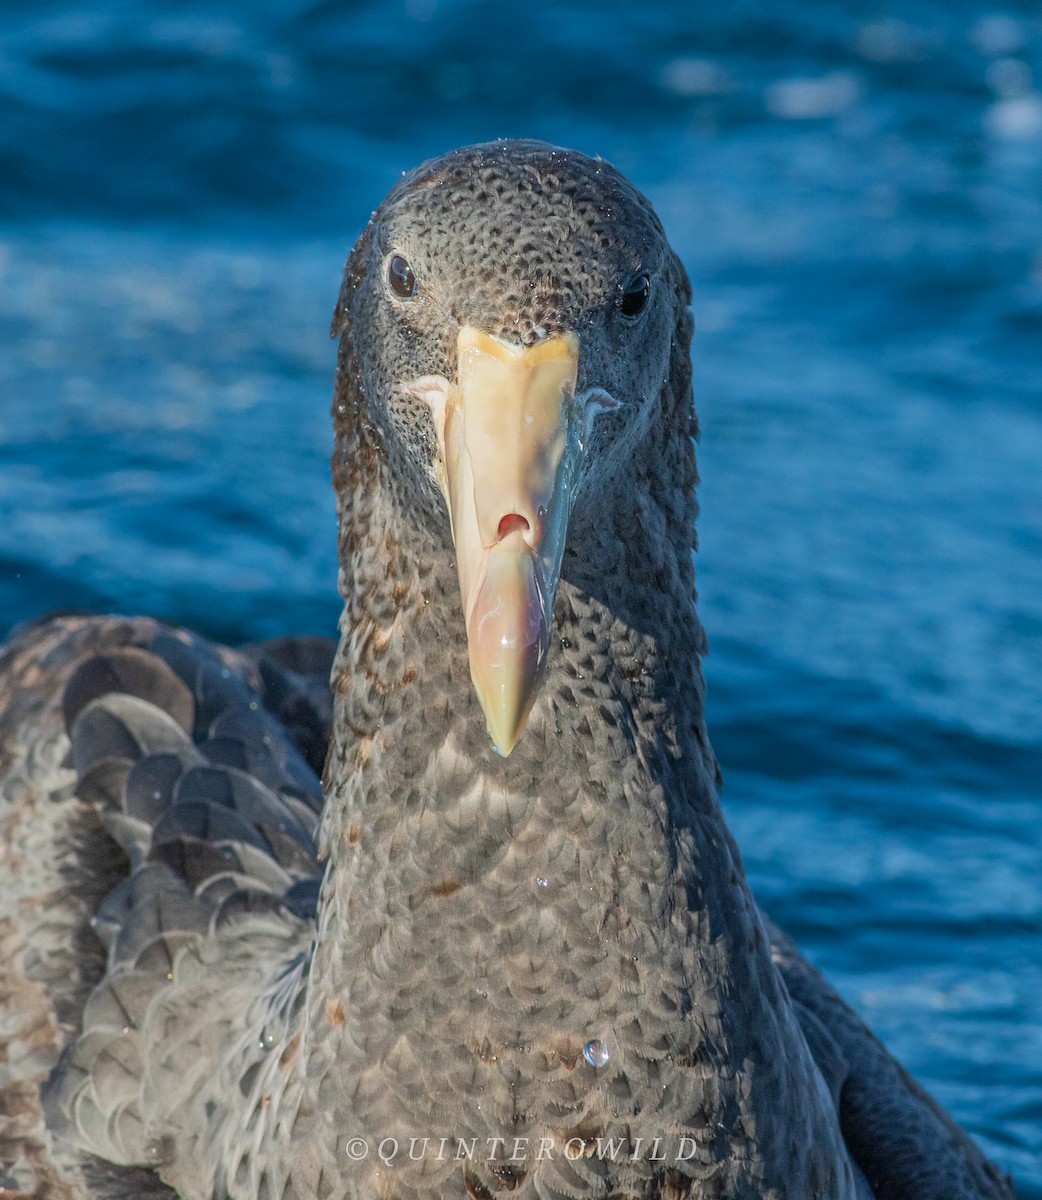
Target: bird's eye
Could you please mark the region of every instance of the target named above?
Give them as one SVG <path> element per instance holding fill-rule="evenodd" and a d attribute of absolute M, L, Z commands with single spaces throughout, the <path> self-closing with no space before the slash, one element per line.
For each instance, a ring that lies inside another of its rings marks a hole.
<path fill-rule="evenodd" d="M 631 318 L 638 316 L 646 306 L 650 292 L 650 278 L 646 275 L 640 275 L 623 290 L 619 304 L 622 315 Z"/>
<path fill-rule="evenodd" d="M 417 284 L 414 272 L 406 259 L 400 255 L 393 255 L 388 262 L 387 274 L 389 286 L 397 295 L 403 298 L 413 298 L 417 292 Z"/>

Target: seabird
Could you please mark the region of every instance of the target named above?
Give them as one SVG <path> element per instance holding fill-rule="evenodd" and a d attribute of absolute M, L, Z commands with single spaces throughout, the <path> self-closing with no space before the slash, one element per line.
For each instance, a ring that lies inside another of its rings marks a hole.
<path fill-rule="evenodd" d="M 59 614 L 17 630 L 0 656 L 0 1193 L 53 1199 L 177 1195 L 187 1200 L 425 1200 L 694 1198 L 952 1200 L 1011 1197 L 1013 1187 L 899 1066 L 756 906 L 717 801 L 718 772 L 706 731 L 693 563 L 696 483 L 688 278 L 647 201 L 608 163 L 532 141 L 503 141 L 459 150 L 421 165 L 393 187 L 350 253 L 332 324 L 340 343 L 333 407 L 342 617 L 336 654 L 307 638 L 233 651 L 153 620 Z"/>

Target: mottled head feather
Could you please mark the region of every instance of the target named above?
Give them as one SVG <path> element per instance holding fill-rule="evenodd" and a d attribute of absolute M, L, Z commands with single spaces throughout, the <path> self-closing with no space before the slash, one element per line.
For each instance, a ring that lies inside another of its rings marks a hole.
<path fill-rule="evenodd" d="M 426 497 L 430 509 L 441 515 L 431 465 L 435 452 L 433 426 L 424 401 L 402 393 L 401 383 L 426 375 L 454 376 L 457 331 L 464 323 L 523 345 L 566 330 L 580 336 L 579 391 L 600 386 L 624 403 L 621 412 L 599 422 L 587 470 L 617 469 L 604 451 L 638 429 L 671 375 L 671 350 L 686 359 L 690 335 L 688 279 L 648 201 L 609 163 L 535 141 L 499 141 L 458 150 L 430 161 L 402 177 L 377 210 L 350 256 L 331 329 L 344 338 L 334 417 L 341 436 L 348 424 L 367 423 L 382 447 Z M 387 266 L 395 255 L 407 259 L 416 279 L 416 295 L 402 299 L 388 285 Z M 638 317 L 627 316 L 620 305 L 625 291 L 644 276 L 650 281 L 650 301 Z M 684 393 L 681 413 L 668 414 L 686 437 L 691 425 L 689 393 Z"/>

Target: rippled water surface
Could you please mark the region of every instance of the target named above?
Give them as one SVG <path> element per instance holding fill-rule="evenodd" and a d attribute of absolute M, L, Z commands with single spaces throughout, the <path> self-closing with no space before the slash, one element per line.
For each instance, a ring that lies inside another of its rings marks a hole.
<path fill-rule="evenodd" d="M 710 721 L 726 777 L 725 803 L 758 895 L 909 1066 L 1018 1180 L 1022 1196 L 1042 1196 L 1042 139 L 1042 15 L 1036 3 L 690 4 L 688 0 L 534 6 L 419 0 L 396 3 L 86 3 L 72 9 L 30 0 L 0 13 L 0 595 L 3 626 L 55 605 L 156 612 L 234 641 L 299 629 L 332 632 L 337 617 L 327 410 L 334 353 L 326 334 L 342 262 L 357 231 L 401 169 L 457 144 L 504 135 L 534 135 L 611 158 L 653 199 L 695 282 L 696 390 L 702 425 L 701 609 L 710 633 Z"/>

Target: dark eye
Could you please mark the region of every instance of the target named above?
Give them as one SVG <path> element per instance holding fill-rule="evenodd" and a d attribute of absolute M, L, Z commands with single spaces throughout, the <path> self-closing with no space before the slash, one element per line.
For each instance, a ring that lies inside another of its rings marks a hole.
<path fill-rule="evenodd" d="M 410 298 L 416 296 L 417 286 L 415 275 L 411 267 L 405 258 L 399 255 L 395 255 L 390 258 L 387 269 L 389 286 L 399 297 Z"/>
<path fill-rule="evenodd" d="M 640 314 L 645 307 L 650 293 L 650 278 L 646 275 L 641 275 L 630 283 L 624 290 L 620 300 L 620 310 L 623 316 L 633 318 Z"/>

